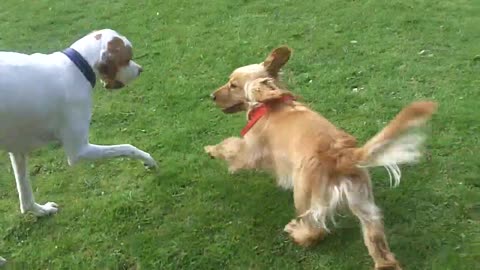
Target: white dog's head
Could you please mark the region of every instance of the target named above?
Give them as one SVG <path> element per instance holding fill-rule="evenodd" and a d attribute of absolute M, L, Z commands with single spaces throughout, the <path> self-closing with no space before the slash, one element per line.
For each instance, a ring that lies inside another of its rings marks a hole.
<path fill-rule="evenodd" d="M 132 60 L 133 57 L 132 46 L 131 42 L 125 37 L 110 29 L 104 29 L 91 33 L 95 39 L 101 43 L 100 60 L 95 64 L 95 68 L 100 76 L 100 78 L 103 83 L 105 88 L 110 89 L 116 89 L 121 88 L 136 78 L 143 71 L 142 67 Z"/>

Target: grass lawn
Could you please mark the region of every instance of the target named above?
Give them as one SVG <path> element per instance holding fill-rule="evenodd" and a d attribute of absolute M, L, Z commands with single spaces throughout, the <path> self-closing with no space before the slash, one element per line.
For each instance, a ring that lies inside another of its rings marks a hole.
<path fill-rule="evenodd" d="M 139 162 L 126 159 L 85 162 L 73 167 L 68 166 L 62 149 L 52 146 L 36 151 L 30 160 L 29 170 L 38 202 L 55 201 L 62 207 L 56 216 L 38 219 L 20 214 L 12 170 L 6 153 L 0 156 L 0 254 L 9 260 L 11 269 L 341 269 L 371 269 L 373 264 L 364 246 L 358 222 L 350 214 L 339 218 L 339 227 L 316 248 L 306 250 L 293 245 L 281 230 L 294 214 L 292 194 L 276 187 L 270 175 L 248 171 L 230 176 L 224 165 L 203 153 L 203 146 L 239 133 L 244 123 L 244 115 L 224 115 L 207 99 L 210 92 L 225 82 L 233 68 L 261 61 L 275 45 L 287 44 L 295 50 L 283 77 L 291 90 L 300 95 L 314 108 L 364 142 L 373 135 L 406 104 L 416 99 L 427 98 L 440 101 L 439 111 L 432 121 L 427 159 L 415 166 L 404 166 L 402 183 L 395 189 L 389 188 L 387 172 L 381 168 L 372 170 L 376 201 L 384 211 L 386 231 L 392 249 L 406 269 L 479 269 L 480 261 L 480 88 L 480 0 L 434 1 L 430 0 L 354 1 L 339 0 L 225 1 L 220 0 L 106 1 L 27 1 L 3 0 L 0 9 L 0 50 L 31 52 L 51 52 L 62 49 L 94 29 L 112 28 L 127 36 L 134 45 L 135 58 L 146 69 L 139 79 L 120 92 L 108 92 L 98 86 L 95 90 L 91 142 L 103 144 L 131 143 L 151 153 L 161 163 L 159 171 L 146 171 Z"/>

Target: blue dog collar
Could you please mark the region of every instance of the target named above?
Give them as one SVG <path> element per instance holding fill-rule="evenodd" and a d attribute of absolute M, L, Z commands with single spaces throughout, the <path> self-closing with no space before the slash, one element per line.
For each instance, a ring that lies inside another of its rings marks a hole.
<path fill-rule="evenodd" d="M 96 83 L 96 76 L 92 68 L 81 54 L 72 48 L 68 48 L 62 51 L 62 53 L 66 55 L 77 67 L 91 84 L 91 85 L 93 89 Z"/>

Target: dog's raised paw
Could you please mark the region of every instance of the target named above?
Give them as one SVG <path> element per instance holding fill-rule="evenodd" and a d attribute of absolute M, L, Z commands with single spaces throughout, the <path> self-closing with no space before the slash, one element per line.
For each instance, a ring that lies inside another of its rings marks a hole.
<path fill-rule="evenodd" d="M 291 239 L 297 244 L 304 247 L 309 247 L 315 244 L 324 237 L 324 230 L 320 228 L 317 228 L 309 226 L 304 222 L 302 220 L 298 221 L 299 220 L 294 219 L 285 226 L 284 231 L 288 233 Z"/>
<path fill-rule="evenodd" d="M 207 145 L 209 146 L 205 146 L 204 149 L 204 150 L 212 159 L 216 157 L 213 155 L 215 147 L 216 146 Z"/>
<path fill-rule="evenodd" d="M 150 168 L 154 168 L 158 167 L 158 163 L 150 156 L 142 162 L 145 162 L 143 163 L 145 167 Z"/>
<path fill-rule="evenodd" d="M 294 219 L 290 221 L 284 228 L 284 232 L 291 234 L 297 227 L 298 225 L 298 221 Z"/>
<path fill-rule="evenodd" d="M 33 207 L 28 211 L 30 212 L 34 215 L 38 217 L 54 214 L 58 212 L 58 206 L 56 203 L 52 202 L 48 202 L 48 203 L 42 205 L 38 204 L 35 203 Z"/>

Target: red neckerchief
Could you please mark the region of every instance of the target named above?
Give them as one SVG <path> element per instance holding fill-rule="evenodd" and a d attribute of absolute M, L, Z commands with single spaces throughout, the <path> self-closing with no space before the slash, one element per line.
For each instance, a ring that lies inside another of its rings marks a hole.
<path fill-rule="evenodd" d="M 246 125 L 241 131 L 240 133 L 242 137 L 264 116 L 270 109 L 269 105 L 265 103 L 262 103 L 261 105 L 257 107 L 252 109 L 248 114 L 248 121 Z M 287 103 L 295 100 L 295 97 L 291 95 L 285 95 L 279 100 L 282 102 Z"/>

